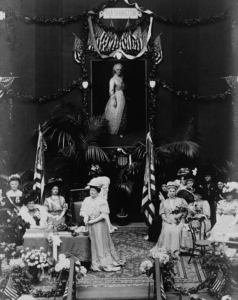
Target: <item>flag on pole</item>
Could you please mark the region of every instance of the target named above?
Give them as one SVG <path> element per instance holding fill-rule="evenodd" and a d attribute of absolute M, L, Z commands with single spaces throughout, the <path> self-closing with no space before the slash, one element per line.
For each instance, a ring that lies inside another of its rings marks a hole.
<path fill-rule="evenodd" d="M 16 288 L 15 289 L 14 283 L 11 277 L 11 275 L 9 278 L 6 286 L 3 293 L 12 300 L 14 300 L 18 299 L 20 295 Z"/>
<path fill-rule="evenodd" d="M 217 275 L 217 277 L 210 289 L 210 291 L 214 293 L 214 292 L 218 292 L 224 287 L 225 283 L 225 279 L 222 271 L 220 269 Z"/>
<path fill-rule="evenodd" d="M 156 195 L 155 178 L 154 157 L 154 152 L 153 145 L 151 137 L 150 132 L 147 134 L 146 141 L 146 161 L 144 178 L 144 182 L 142 198 L 142 206 L 141 210 L 144 215 L 146 224 L 149 228 L 152 224 L 153 220 L 155 216 L 155 208 L 154 204 Z"/>
<path fill-rule="evenodd" d="M 42 202 L 42 197 L 43 195 L 45 182 L 44 177 L 44 152 L 47 148 L 43 135 L 39 124 L 39 131 L 37 147 L 35 164 L 34 177 L 35 185 L 34 183 L 33 189 L 39 192 L 40 196 L 40 202 Z"/>
<path fill-rule="evenodd" d="M 163 278 L 161 273 L 161 282 L 160 280 L 161 284 L 160 286 L 161 292 L 161 298 L 162 300 L 166 300 L 166 295 L 164 289 Z"/>

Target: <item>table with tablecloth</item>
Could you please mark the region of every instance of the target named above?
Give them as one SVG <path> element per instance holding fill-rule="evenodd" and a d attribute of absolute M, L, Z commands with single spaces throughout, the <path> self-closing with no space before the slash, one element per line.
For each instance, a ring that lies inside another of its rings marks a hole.
<path fill-rule="evenodd" d="M 89 237 L 84 235 L 83 233 L 79 233 L 79 235 L 74 237 L 68 232 L 54 232 L 53 235 L 58 236 L 60 240 L 60 244 L 57 248 L 57 254 L 65 253 L 69 253 L 72 255 L 76 256 L 79 260 L 83 262 L 87 262 L 91 261 L 91 248 L 90 241 Z M 48 230 L 42 229 L 28 229 L 23 237 L 24 241 L 23 245 L 26 250 L 26 248 L 33 249 L 38 249 L 43 246 L 45 252 L 53 252 L 53 241 L 50 246 L 48 239 L 50 233 Z"/>

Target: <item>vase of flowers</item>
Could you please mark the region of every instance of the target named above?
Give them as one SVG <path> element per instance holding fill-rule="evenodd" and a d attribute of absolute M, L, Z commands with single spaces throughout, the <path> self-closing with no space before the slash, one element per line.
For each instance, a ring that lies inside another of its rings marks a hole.
<path fill-rule="evenodd" d="M 44 248 L 42 247 L 39 249 L 34 249 L 22 255 L 23 261 L 27 264 L 29 268 L 29 272 L 32 276 L 32 284 L 36 284 L 40 281 L 42 280 L 42 275 L 44 274 L 44 270 L 45 268 L 50 266 L 53 264 L 52 259 L 49 255 L 44 252 Z M 28 250 L 28 248 L 25 249 Z"/>

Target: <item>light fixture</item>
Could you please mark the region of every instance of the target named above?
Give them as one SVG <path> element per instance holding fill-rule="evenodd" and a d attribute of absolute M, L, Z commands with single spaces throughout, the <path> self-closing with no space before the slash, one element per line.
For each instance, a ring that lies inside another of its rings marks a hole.
<path fill-rule="evenodd" d="M 5 20 L 6 16 L 6 15 L 4 11 L 0 11 L 0 20 Z"/>
<path fill-rule="evenodd" d="M 156 81 L 154 80 L 150 80 L 149 83 L 150 87 L 153 88 L 156 86 Z"/>
<path fill-rule="evenodd" d="M 89 85 L 88 81 L 83 81 L 82 84 L 83 88 L 86 89 L 87 89 L 88 85 Z"/>

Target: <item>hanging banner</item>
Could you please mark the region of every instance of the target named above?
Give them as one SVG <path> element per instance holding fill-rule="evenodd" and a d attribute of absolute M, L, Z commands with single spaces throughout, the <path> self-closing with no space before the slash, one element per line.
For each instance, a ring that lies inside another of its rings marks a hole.
<path fill-rule="evenodd" d="M 102 11 L 100 11 L 99 16 L 99 18 L 108 19 L 137 19 L 142 16 L 142 15 L 141 11 L 140 11 L 135 8 L 106 8 Z"/>

